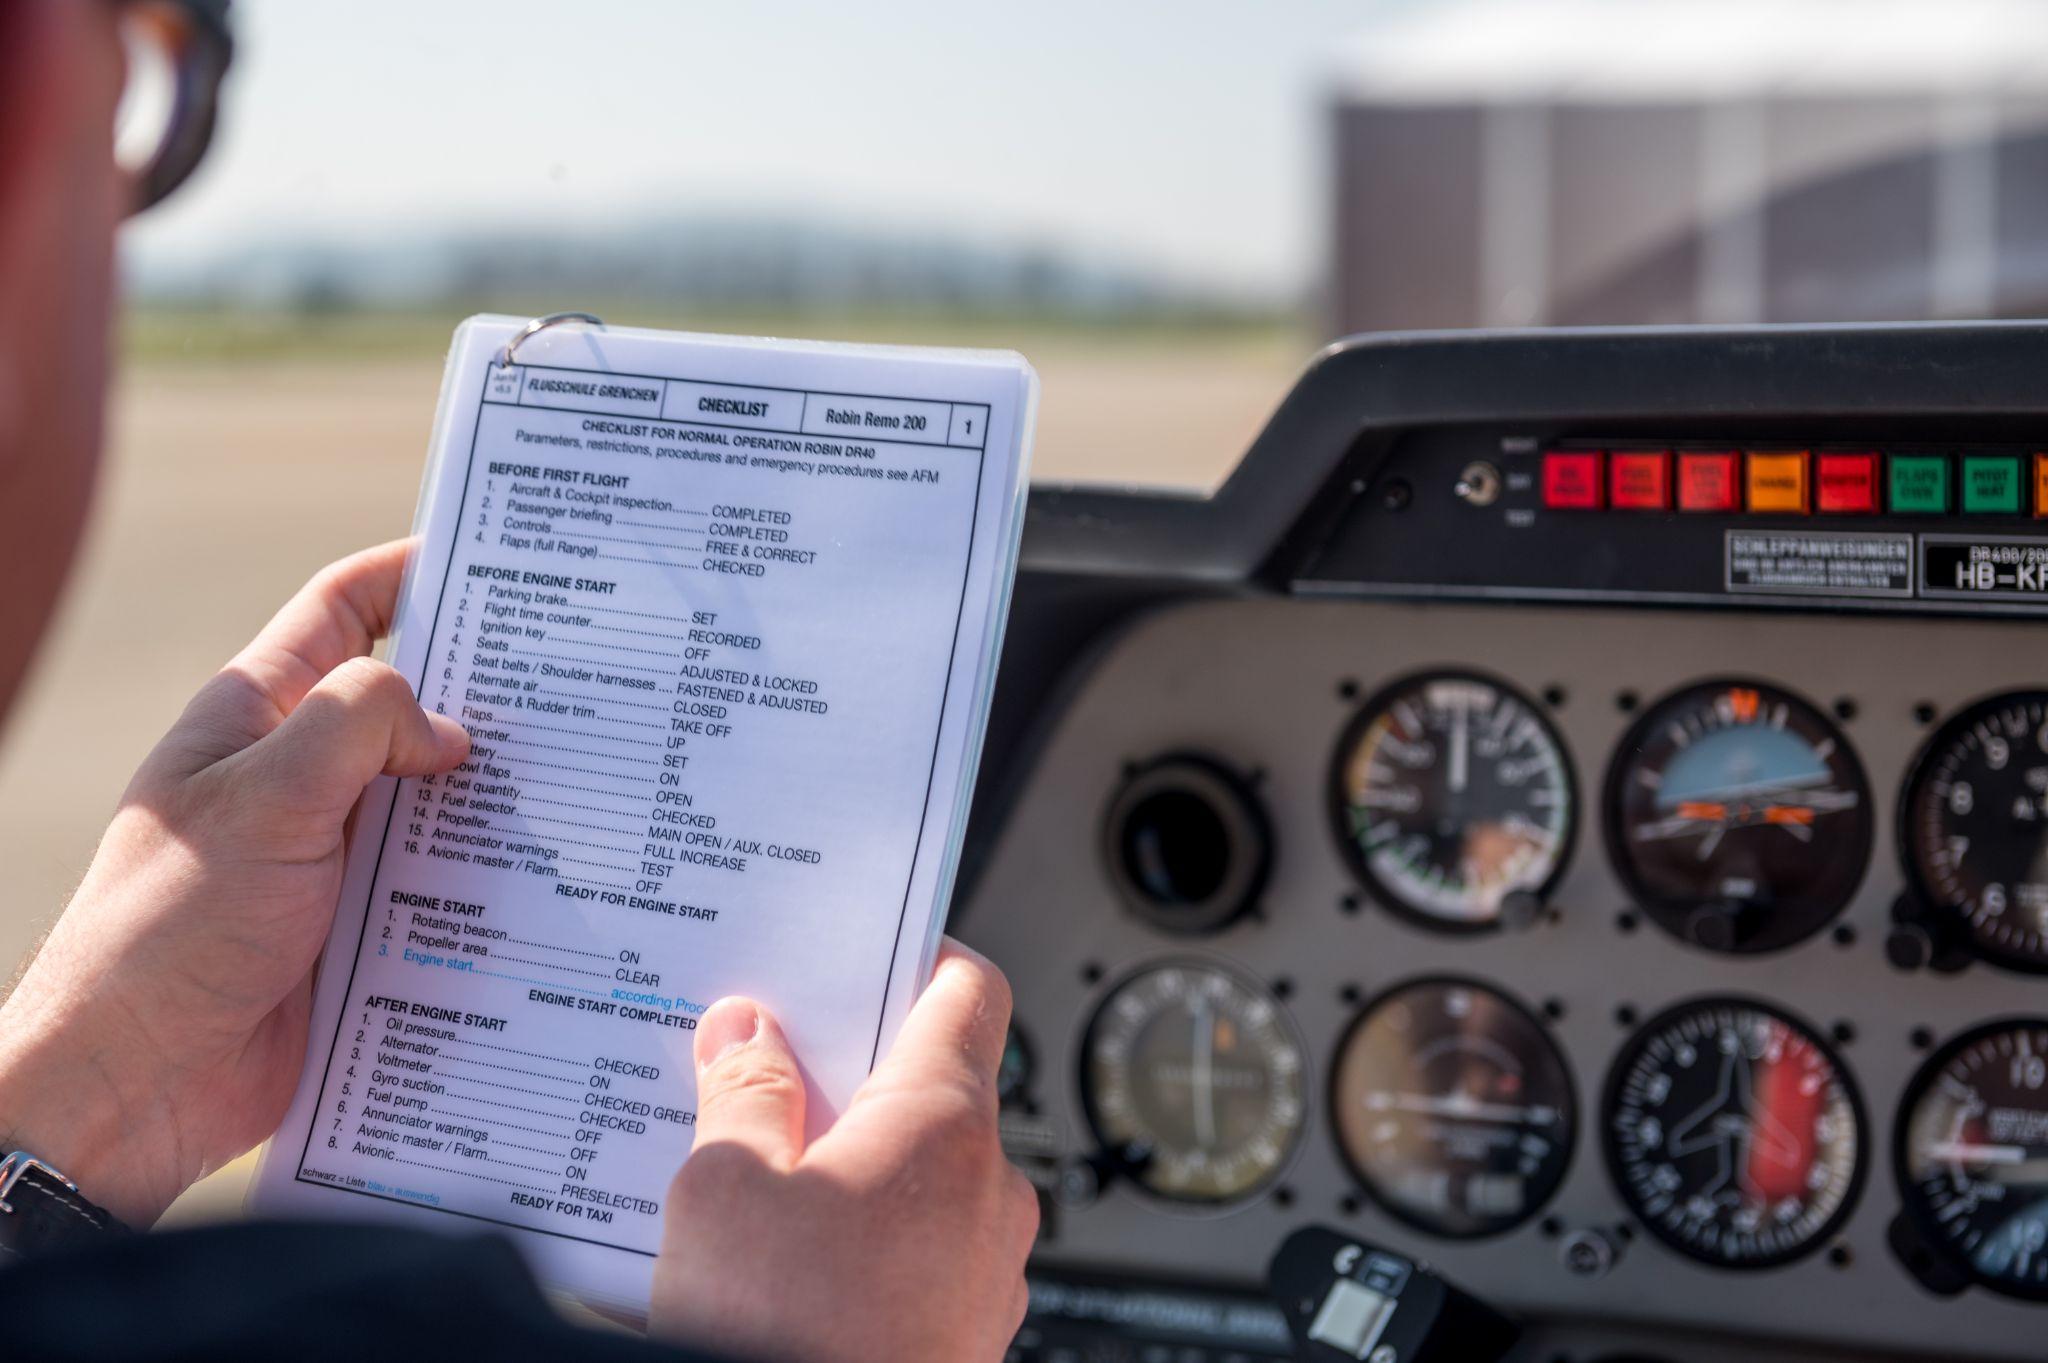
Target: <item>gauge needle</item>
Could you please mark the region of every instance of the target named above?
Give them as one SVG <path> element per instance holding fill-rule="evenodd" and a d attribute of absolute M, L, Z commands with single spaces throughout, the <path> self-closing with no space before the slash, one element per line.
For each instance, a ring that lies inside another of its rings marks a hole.
<path fill-rule="evenodd" d="M 1192 1063 L 1193 1115 L 1196 1145 L 1206 1150 L 1215 1144 L 1214 1084 L 1213 1079 L 1214 1045 L 1214 1027 L 1208 998 L 1199 998 L 1194 1009 L 1194 1042 Z"/>
<path fill-rule="evenodd" d="M 1947 1162 L 1991 1164 L 2016 1164 L 2027 1160 L 2029 1152 L 2024 1146 L 1983 1144 L 1960 1141 L 1931 1143 L 1926 1149 L 1927 1157 Z"/>
<path fill-rule="evenodd" d="M 1369 1097 L 1367 1105 L 1371 1110 L 1392 1110 L 1437 1116 L 1460 1117 L 1482 1120 L 1521 1123 L 1546 1122 L 1553 1116 L 1550 1109 L 1481 1102 L 1462 1091 L 1443 1096 L 1407 1093 L 1375 1093 Z"/>
<path fill-rule="evenodd" d="M 1454 710 L 1454 725 L 1451 732 L 1450 765 L 1448 784 L 1450 793 L 1461 793 L 1467 788 L 1469 772 L 1469 710 L 1461 705 Z"/>

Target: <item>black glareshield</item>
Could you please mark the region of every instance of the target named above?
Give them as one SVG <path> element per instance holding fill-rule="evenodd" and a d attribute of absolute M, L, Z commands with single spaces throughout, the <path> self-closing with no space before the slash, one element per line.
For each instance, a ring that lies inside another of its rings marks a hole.
<path fill-rule="evenodd" d="M 1412 1259 L 1326 1228 L 1310 1226 L 1287 1237 L 1268 1267 L 1268 1288 L 1287 1318 L 1301 1363 L 1483 1363 L 1503 1358 L 1520 1336 L 1520 1328 L 1503 1315 L 1460 1290 Z"/>

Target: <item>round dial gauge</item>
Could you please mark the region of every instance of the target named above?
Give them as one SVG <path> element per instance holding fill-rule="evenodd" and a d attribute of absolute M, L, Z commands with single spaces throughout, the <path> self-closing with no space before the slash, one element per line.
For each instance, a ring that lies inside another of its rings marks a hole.
<path fill-rule="evenodd" d="M 1278 1177 L 1298 1141 L 1306 1116 L 1304 1050 L 1281 1006 L 1265 989 L 1217 965 L 1192 961 L 1157 964 L 1129 976 L 1111 990 L 1088 1025 L 1083 1044 L 1081 1096 L 1095 1139 L 1145 1189 L 1164 1198 L 1195 1203 L 1227 1202 L 1248 1196 Z"/>
<path fill-rule="evenodd" d="M 1917 1224 L 1923 1241 L 1969 1279 L 2000 1293 L 2048 1301 L 2048 1018 L 1988 1023 L 1953 1039 L 1928 1059 L 1909 1085 L 1894 1138 L 1894 1162 L 1908 1216 Z"/>
<path fill-rule="evenodd" d="M 1707 999 L 1681 1005 L 1648 1022 L 1629 1042 L 1610 1073 L 1603 1117 L 1608 1163 L 1625 1202 L 1650 1231 L 1678 1251 L 1710 1265 L 1746 1269 L 1779 1265 L 1813 1250 L 1829 1237 L 1850 1212 L 1862 1178 L 1863 1117 L 1853 1082 L 1819 1037 L 1797 1020 L 1766 1005 L 1738 999 Z"/>
<path fill-rule="evenodd" d="M 1515 1001 L 1480 983 L 1445 979 L 1414 981 L 1386 993 L 1358 1016 L 1340 1047 L 1333 1074 L 1331 1104 L 1340 1150 L 1367 1191 L 1388 1213 L 1431 1234 L 1463 1238 L 1505 1232 L 1533 1216 L 1558 1188 L 1571 1158 L 1577 1108 L 1566 1063 L 1541 1022 Z"/>
<path fill-rule="evenodd" d="M 1336 750 L 1331 798 L 1338 836 L 1355 873 L 1382 904 L 1428 926 L 1467 932 L 1495 927 L 1514 896 L 1530 912 L 1555 883 L 1567 859 L 1574 829 L 1576 791 L 1560 739 L 1535 704 L 1502 683 L 1471 674 L 1442 672 L 1407 678 L 1374 695 L 1348 727 Z"/>
<path fill-rule="evenodd" d="M 2029 691 L 1994 696 L 1962 711 L 1937 730 L 1916 760 L 1901 800 L 1899 842 L 1913 886 L 1924 903 L 1956 925 L 1970 949 L 1980 957 L 2023 970 L 2048 971 L 2048 692 Z"/>
<path fill-rule="evenodd" d="M 1864 770 L 1847 741 L 1816 708 L 1781 689 L 1748 682 L 1707 682 L 1678 691 L 1647 710 L 1624 738 L 1608 776 L 1605 803 L 1610 846 L 1618 873 L 1643 910 L 1665 929 L 1695 944 L 1721 951 L 1760 952 L 1789 946 L 1819 930 L 1847 903 L 1865 872 L 1874 822 Z"/>

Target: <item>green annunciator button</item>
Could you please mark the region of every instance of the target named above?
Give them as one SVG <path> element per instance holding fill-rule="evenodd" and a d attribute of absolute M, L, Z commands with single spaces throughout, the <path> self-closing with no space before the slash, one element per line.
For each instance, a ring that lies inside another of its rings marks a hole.
<path fill-rule="evenodd" d="M 1889 461 L 1889 509 L 1895 513 L 1945 513 L 1949 508 L 1948 483 L 1948 460 L 1943 456 L 1893 455 Z"/>
<path fill-rule="evenodd" d="M 1967 456 L 1962 460 L 1961 493 L 1962 510 L 1967 513 L 2018 514 L 2021 509 L 2020 461 L 2014 456 Z"/>

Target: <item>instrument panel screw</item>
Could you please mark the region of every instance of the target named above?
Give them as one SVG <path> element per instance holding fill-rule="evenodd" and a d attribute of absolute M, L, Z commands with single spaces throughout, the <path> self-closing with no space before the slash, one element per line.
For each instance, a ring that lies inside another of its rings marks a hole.
<path fill-rule="evenodd" d="M 1382 485 L 1379 495 L 1381 505 L 1385 510 L 1397 512 L 1406 508 L 1412 500 L 1412 488 L 1406 480 L 1395 478 Z"/>
<path fill-rule="evenodd" d="M 1368 1358 L 1368 1363 L 1397 1363 L 1398 1354 L 1392 1345 L 1382 1344 L 1373 1350 Z"/>
<path fill-rule="evenodd" d="M 1932 703 L 1922 701 L 1913 707 L 1913 718 L 1921 725 L 1931 724 L 1935 719 L 1937 712 L 1936 708 Z"/>

